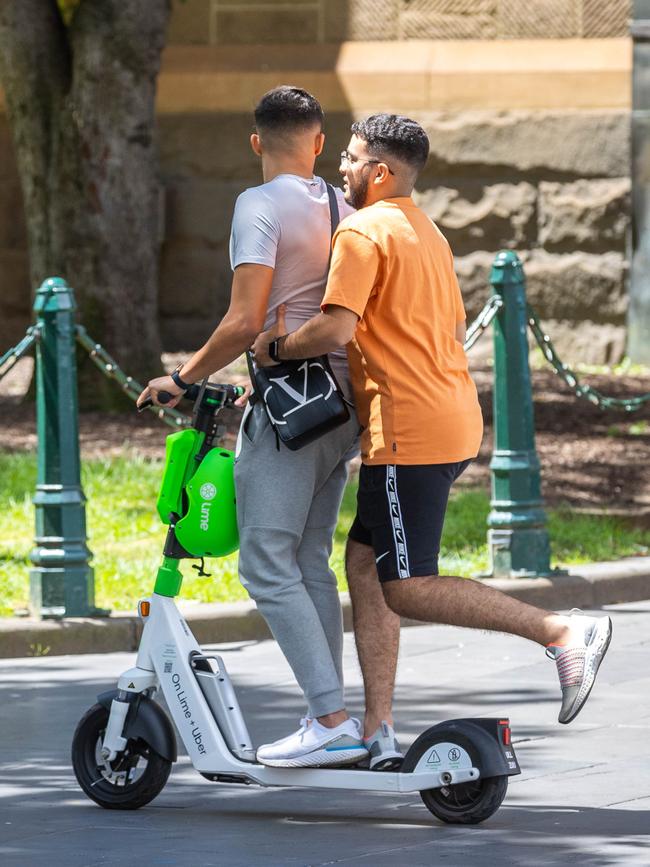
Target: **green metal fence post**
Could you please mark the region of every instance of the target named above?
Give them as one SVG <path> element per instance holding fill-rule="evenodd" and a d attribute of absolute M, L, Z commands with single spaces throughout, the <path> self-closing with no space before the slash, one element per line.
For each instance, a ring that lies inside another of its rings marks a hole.
<path fill-rule="evenodd" d="M 491 462 L 492 484 L 491 512 L 488 517 L 488 545 L 491 556 L 491 572 L 494 577 L 537 576 L 550 573 L 550 546 L 540 489 L 540 467 L 535 445 L 532 393 L 528 356 L 525 278 L 521 262 L 513 251 L 502 251 L 494 259 L 490 280 L 495 292 L 502 296 L 504 303 L 494 322 L 494 448 Z"/>
<path fill-rule="evenodd" d="M 37 290 L 34 309 L 42 333 L 36 352 L 36 392 L 38 459 L 37 486 L 34 498 L 36 527 L 35 546 L 30 555 L 33 567 L 30 571 L 30 594 L 33 613 L 42 617 L 87 616 L 95 613 L 93 568 L 89 565 L 92 555 L 86 543 L 85 498 L 81 486 L 78 429 L 78 414 L 75 346 L 74 297 L 72 291 L 62 278 L 50 278 Z"/>

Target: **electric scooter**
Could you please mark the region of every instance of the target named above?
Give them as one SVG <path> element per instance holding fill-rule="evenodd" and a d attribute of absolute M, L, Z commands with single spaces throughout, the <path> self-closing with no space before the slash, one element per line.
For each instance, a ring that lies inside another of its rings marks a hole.
<path fill-rule="evenodd" d="M 256 753 L 222 657 L 203 652 L 174 603 L 182 584 L 179 561 L 192 558 L 220 557 L 231 553 L 238 548 L 234 478 L 234 453 L 218 445 L 223 432 L 218 417 L 221 410 L 240 396 L 243 389 L 205 382 L 188 390 L 185 397 L 195 401 L 191 427 L 167 436 L 166 461 L 156 510 L 169 529 L 152 596 L 139 602 L 138 611 L 144 625 L 135 666 L 121 674 L 115 690 L 102 693 L 77 725 L 72 744 L 72 764 L 79 784 L 88 797 L 106 809 L 137 809 L 149 803 L 163 790 L 177 755 L 174 725 L 196 770 L 209 780 L 222 784 L 257 784 L 261 786 L 360 790 L 398 794 L 418 792 L 432 815 L 447 823 L 473 824 L 484 821 L 498 809 L 505 797 L 509 777 L 520 773 L 507 718 L 458 719 L 443 722 L 426 729 L 410 747 L 398 772 L 372 772 L 360 766 L 320 769 L 284 769 L 256 763 Z M 161 690 L 175 724 L 153 697 Z"/>

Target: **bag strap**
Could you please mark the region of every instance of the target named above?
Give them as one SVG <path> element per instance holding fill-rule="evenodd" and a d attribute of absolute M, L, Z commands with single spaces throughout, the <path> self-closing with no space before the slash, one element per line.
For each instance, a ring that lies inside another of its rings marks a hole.
<path fill-rule="evenodd" d="M 331 242 L 340 221 L 340 215 L 336 193 L 332 185 L 326 182 L 326 185 L 329 201 L 331 227 L 330 250 L 328 262 L 328 272 L 331 261 L 332 255 L 332 246 Z"/>

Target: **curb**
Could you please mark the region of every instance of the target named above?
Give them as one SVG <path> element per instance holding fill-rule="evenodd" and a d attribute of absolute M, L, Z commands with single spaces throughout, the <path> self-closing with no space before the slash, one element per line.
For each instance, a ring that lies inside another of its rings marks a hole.
<path fill-rule="evenodd" d="M 542 578 L 484 579 L 483 583 L 530 604 L 553 610 L 565 610 L 573 607 L 594 608 L 609 604 L 638 601 L 650 598 L 650 557 L 637 557 L 609 563 L 597 563 L 574 568 L 567 574 L 558 574 Z M 142 627 L 138 617 L 121 612 L 106 618 L 74 618 L 45 621 L 27 618 L 0 619 L 0 658 L 14 658 L 74 654 L 136 651 Z M 200 644 L 212 644 L 239 641 L 255 641 L 272 638 L 269 629 L 251 601 L 230 603 L 210 604 L 181 603 L 179 607 Z M 351 631 L 352 621 L 349 595 L 344 592 L 341 596 L 345 631 Z M 419 621 L 405 621 L 404 626 L 422 625 Z"/>

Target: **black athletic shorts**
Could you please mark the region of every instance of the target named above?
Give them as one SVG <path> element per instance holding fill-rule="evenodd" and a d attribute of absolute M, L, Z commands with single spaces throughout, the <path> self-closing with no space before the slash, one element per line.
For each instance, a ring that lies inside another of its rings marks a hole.
<path fill-rule="evenodd" d="M 472 461 L 466 460 L 461 462 L 426 465 L 361 465 L 357 501 L 357 514 L 349 533 L 351 539 L 374 549 L 379 578 L 382 582 L 405 578 L 438 574 L 438 556 L 447 503 L 452 484 Z"/>

